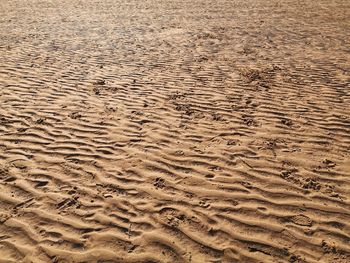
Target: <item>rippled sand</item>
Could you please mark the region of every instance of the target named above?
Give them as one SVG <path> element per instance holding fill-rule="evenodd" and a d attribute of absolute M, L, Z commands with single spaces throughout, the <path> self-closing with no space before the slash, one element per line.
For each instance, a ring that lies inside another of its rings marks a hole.
<path fill-rule="evenodd" d="M 350 262 L 350 0 L 265 1 L 151 0 L 109 0 L 21 1 L 0 0 L 0 262 L 172 262 Z"/>

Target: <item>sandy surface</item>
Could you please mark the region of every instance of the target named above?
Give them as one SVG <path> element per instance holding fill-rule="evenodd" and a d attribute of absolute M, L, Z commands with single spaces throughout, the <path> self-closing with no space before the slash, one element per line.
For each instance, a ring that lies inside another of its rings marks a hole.
<path fill-rule="evenodd" d="M 350 0 L 265 1 L 151 0 L 111 0 L 21 1 L 0 0 L 0 262 L 271 262 L 350 262 L 350 28 Z"/>

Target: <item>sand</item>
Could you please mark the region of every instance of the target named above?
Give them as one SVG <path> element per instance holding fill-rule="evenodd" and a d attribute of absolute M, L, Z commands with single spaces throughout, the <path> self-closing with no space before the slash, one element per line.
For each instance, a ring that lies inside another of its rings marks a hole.
<path fill-rule="evenodd" d="M 350 0 L 275 1 L 143 0 L 76 0 L 20 1 L 0 0 L 0 262 L 223 262 L 350 262 Z"/>

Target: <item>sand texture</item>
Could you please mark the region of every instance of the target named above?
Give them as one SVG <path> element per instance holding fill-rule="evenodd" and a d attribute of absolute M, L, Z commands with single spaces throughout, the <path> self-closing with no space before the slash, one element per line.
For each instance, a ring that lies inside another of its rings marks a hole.
<path fill-rule="evenodd" d="M 253 263 L 258 262 L 350 262 L 350 0 L 214 0 L 0 0 L 0 263 L 167 262 Z"/>

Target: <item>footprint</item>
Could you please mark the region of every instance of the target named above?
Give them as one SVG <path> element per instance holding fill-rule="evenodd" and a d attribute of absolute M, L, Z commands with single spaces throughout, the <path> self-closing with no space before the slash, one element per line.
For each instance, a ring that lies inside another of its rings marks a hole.
<path fill-rule="evenodd" d="M 38 187 L 36 188 L 46 186 L 48 183 L 48 181 L 35 181 L 36 184 L 35 187 Z"/>
<path fill-rule="evenodd" d="M 216 113 L 212 113 L 212 117 L 214 121 L 224 121 L 223 115 L 222 117 L 221 115 Z"/>
<path fill-rule="evenodd" d="M 316 179 L 311 178 L 307 178 L 305 181 L 305 182 L 302 187 L 305 189 L 310 189 L 319 191 L 321 189 L 321 185 L 316 181 Z"/>
<path fill-rule="evenodd" d="M 199 201 L 199 206 L 204 207 L 202 208 L 207 208 L 211 205 L 209 204 L 204 200 L 200 200 L 202 201 Z"/>
<path fill-rule="evenodd" d="M 11 216 L 9 214 L 5 213 L 0 213 L 0 224 L 2 224 L 6 222 Z"/>
<path fill-rule="evenodd" d="M 97 85 L 105 85 L 106 83 L 106 81 L 104 80 L 97 80 L 92 84 Z"/>
<path fill-rule="evenodd" d="M 183 156 L 184 155 L 184 151 L 180 150 L 177 150 L 177 152 L 176 150 L 174 154 L 177 156 Z"/>
<path fill-rule="evenodd" d="M 83 116 L 78 112 L 74 112 L 68 115 L 71 119 L 79 119 Z"/>
<path fill-rule="evenodd" d="M 36 120 L 36 123 L 40 125 L 45 123 L 45 119 L 43 118 L 38 118 L 40 119 Z"/>
<path fill-rule="evenodd" d="M 328 159 L 324 159 L 326 160 L 322 160 L 324 161 L 322 162 L 325 167 L 328 168 L 334 168 L 336 165 L 336 163 Z"/>
<path fill-rule="evenodd" d="M 248 189 L 252 189 L 254 187 L 250 184 L 252 183 L 246 182 L 241 182 L 241 185 Z"/>
<path fill-rule="evenodd" d="M 281 120 L 281 123 L 289 127 L 291 127 L 293 124 L 292 120 L 284 118 L 284 119 Z"/>
<path fill-rule="evenodd" d="M 311 219 L 308 217 L 304 215 L 297 215 L 292 217 L 291 216 L 290 221 L 293 223 L 300 226 L 304 226 L 311 227 L 313 223 Z"/>
<path fill-rule="evenodd" d="M 155 180 L 154 185 L 158 190 L 158 188 L 163 189 L 165 186 L 165 180 L 159 177 L 158 176 Z"/>

